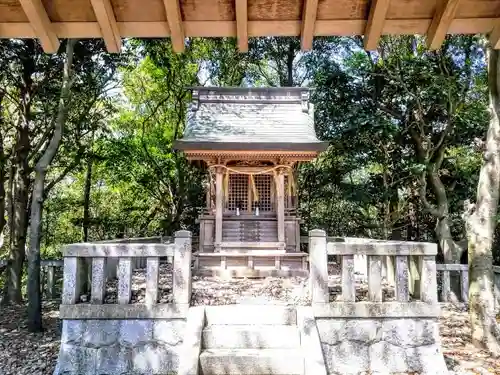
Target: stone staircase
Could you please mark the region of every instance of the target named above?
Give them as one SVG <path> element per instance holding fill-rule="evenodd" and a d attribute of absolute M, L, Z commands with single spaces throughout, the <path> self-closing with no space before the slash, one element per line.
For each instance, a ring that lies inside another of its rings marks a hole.
<path fill-rule="evenodd" d="M 236 306 L 226 306 L 206 307 L 205 312 L 205 323 L 201 336 L 201 352 L 199 356 L 199 375 L 305 375 L 304 357 L 299 328 L 297 324 L 297 314 L 295 308 L 276 306 L 234 305 Z"/>
<path fill-rule="evenodd" d="M 277 220 L 226 220 L 223 222 L 222 235 L 223 242 L 277 242 L 278 239 L 277 234 Z"/>
<path fill-rule="evenodd" d="M 238 220 L 232 219 L 223 221 L 223 235 L 219 250 L 214 252 L 195 252 L 195 271 L 198 275 L 209 276 L 236 277 L 246 277 L 253 278 L 273 276 L 279 277 L 298 276 L 307 276 L 307 253 L 299 252 L 285 252 L 286 243 L 277 241 L 277 222 L 271 218 L 264 218 L 256 220 L 252 218 L 242 218 Z"/>

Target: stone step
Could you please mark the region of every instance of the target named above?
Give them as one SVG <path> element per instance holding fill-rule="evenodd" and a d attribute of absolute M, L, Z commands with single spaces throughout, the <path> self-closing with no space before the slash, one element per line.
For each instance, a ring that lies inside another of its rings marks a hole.
<path fill-rule="evenodd" d="M 201 352 L 200 357 L 200 365 L 202 375 L 304 375 L 304 358 L 301 350 L 285 349 L 209 349 Z"/>
<path fill-rule="evenodd" d="M 223 231 L 231 231 L 250 232 L 270 231 L 277 231 L 277 227 L 229 227 L 223 226 Z"/>
<path fill-rule="evenodd" d="M 296 326 L 288 325 L 278 325 L 274 326 L 264 325 L 212 325 L 205 328 L 203 332 L 202 341 L 203 347 L 207 349 L 261 349 L 300 348 L 300 336 Z"/>
<path fill-rule="evenodd" d="M 222 241 L 225 242 L 233 243 L 240 242 L 244 243 L 247 242 L 255 242 L 274 243 L 278 243 L 277 238 L 275 237 L 270 237 L 272 236 L 262 238 L 262 237 L 257 239 L 253 237 L 247 237 L 223 236 Z M 277 246 L 267 247 L 267 246 L 264 248 L 274 248 Z"/>
<path fill-rule="evenodd" d="M 277 257 L 284 258 L 288 258 L 307 257 L 309 253 L 301 252 L 286 252 L 285 250 L 271 249 L 265 249 L 245 248 L 239 247 L 241 248 L 229 249 L 225 249 L 218 252 L 198 252 L 194 253 L 195 256 L 200 257 L 246 257 L 250 256 L 257 257 L 266 257 L 273 258 Z"/>
<path fill-rule="evenodd" d="M 216 306 L 208 306 L 205 308 L 206 326 L 217 325 L 278 325 L 295 325 L 297 321 L 296 309 L 294 307 L 284 306 L 256 305 L 241 304 L 236 305 Z"/>
<path fill-rule="evenodd" d="M 222 232 L 225 233 L 273 233 L 277 232 L 277 228 L 266 228 L 254 229 L 242 228 L 223 228 Z"/>
<path fill-rule="evenodd" d="M 222 233 L 223 236 L 256 236 L 254 237 L 263 236 L 272 236 L 277 237 L 277 231 L 262 231 L 258 232 L 246 231 L 236 231 L 223 230 Z"/>
<path fill-rule="evenodd" d="M 267 221 L 263 222 L 255 221 L 223 221 L 223 227 L 239 227 L 256 228 L 273 227 L 277 227 L 277 221 Z"/>
<path fill-rule="evenodd" d="M 234 242 L 222 242 L 220 246 L 222 247 L 220 248 L 247 248 L 270 249 L 274 249 L 283 248 L 284 250 L 285 245 L 284 243 L 276 242 L 261 242 L 263 241 L 255 242 L 250 242 L 236 241 Z"/>

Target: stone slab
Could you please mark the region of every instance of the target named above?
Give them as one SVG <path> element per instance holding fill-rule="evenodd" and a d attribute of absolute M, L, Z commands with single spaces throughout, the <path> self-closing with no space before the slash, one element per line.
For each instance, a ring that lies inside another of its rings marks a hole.
<path fill-rule="evenodd" d="M 212 325 L 204 329 L 202 338 L 203 347 L 209 349 L 229 349 L 233 348 L 240 349 L 252 349 L 265 348 L 269 349 L 288 348 L 296 348 L 300 347 L 300 336 L 296 326 L 288 325 L 278 325 L 274 326 L 264 325 Z"/>
<path fill-rule="evenodd" d="M 196 306 L 189 309 L 187 320 L 186 319 L 185 335 L 181 349 L 181 354 L 178 371 L 178 375 L 195 375 L 199 373 L 199 355 L 201 351 L 202 343 L 201 345 L 202 332 L 205 322 L 205 306 Z"/>
<path fill-rule="evenodd" d="M 281 270 L 271 269 L 256 269 L 246 268 L 222 269 L 218 266 L 212 268 L 206 267 L 208 268 L 203 267 L 195 271 L 195 275 L 206 277 L 218 277 L 226 279 L 235 278 L 255 278 L 278 277 L 307 277 L 309 273 L 308 271 L 300 269 Z"/>
<path fill-rule="evenodd" d="M 183 342 L 185 331 L 186 325 L 186 321 L 183 319 L 176 319 L 174 320 L 155 320 L 153 323 L 153 340 L 166 344 L 170 346 L 175 346 L 179 345 Z"/>
<path fill-rule="evenodd" d="M 117 345 L 112 346 L 104 347 L 98 349 L 96 357 L 96 374 L 100 375 L 103 374 L 123 374 L 129 372 L 131 368 L 132 349 L 124 347 Z"/>
<path fill-rule="evenodd" d="M 146 320 L 64 320 L 63 325 L 60 351 L 54 375 L 114 375 L 135 374 L 162 375 L 176 373 L 179 365 L 180 348 L 184 337 L 184 331 L 185 322 L 179 319 L 169 320 Z"/>
<path fill-rule="evenodd" d="M 159 257 L 174 256 L 176 247 L 175 244 L 135 243 L 78 243 L 64 246 L 62 252 L 64 257 L 113 257 L 117 258 L 124 257 Z"/>
<path fill-rule="evenodd" d="M 149 342 L 153 340 L 153 320 L 122 320 L 120 324 L 120 328 L 119 341 L 120 345 L 130 347 L 134 347 L 140 344 Z"/>
<path fill-rule="evenodd" d="M 87 348 L 70 344 L 61 344 L 58 360 L 54 374 L 56 375 L 68 373 L 71 374 L 95 374 L 97 355 L 98 350 L 94 348 Z"/>
<path fill-rule="evenodd" d="M 351 303 L 343 302 L 325 303 L 326 304 L 313 304 L 313 309 L 315 317 L 320 318 L 357 318 L 407 318 L 415 317 L 418 318 L 436 318 L 440 316 L 440 304 L 430 304 L 422 302 L 411 302 L 407 303 L 399 302 L 357 302 Z"/>
<path fill-rule="evenodd" d="M 151 306 L 141 305 L 140 304 L 132 305 L 102 304 L 104 305 L 81 304 L 71 305 L 62 304 L 60 307 L 60 319 L 149 319 L 182 319 L 186 317 L 189 306 L 177 304 L 159 304 Z"/>
<path fill-rule="evenodd" d="M 179 364 L 179 349 L 169 347 L 155 342 L 151 342 L 135 347 L 132 353 L 132 361 L 131 359 L 132 369 L 135 373 L 153 375 L 162 375 L 174 373 L 176 372 Z"/>
<path fill-rule="evenodd" d="M 207 325 L 224 324 L 245 324 L 249 325 L 253 324 L 268 325 L 285 325 L 296 324 L 296 310 L 292 307 L 287 307 L 264 305 L 247 305 L 241 304 L 239 305 L 215 306 L 205 306 L 205 313 Z"/>
<path fill-rule="evenodd" d="M 304 375 L 327 375 L 327 370 L 322 351 L 321 341 L 319 335 L 318 330 L 312 309 L 309 307 L 299 307 L 297 310 L 297 324 L 300 335 L 300 347 L 303 353 L 304 359 Z"/>
<path fill-rule="evenodd" d="M 387 374 L 396 373 L 447 374 L 443 355 L 440 349 L 440 342 L 437 319 L 380 319 L 316 319 L 325 361 L 330 373 L 351 374 L 358 374 L 364 372 Z"/>
<path fill-rule="evenodd" d="M 234 375 L 304 375 L 304 360 L 302 350 L 280 349 L 245 349 L 241 350 L 209 349 L 203 351 L 200 355 L 200 364 L 203 374 L 218 375 L 225 375 L 229 374 Z"/>
<path fill-rule="evenodd" d="M 432 243 L 414 242 L 400 242 L 394 241 L 380 242 L 359 243 L 353 243 L 331 242 L 327 244 L 327 251 L 328 255 L 353 255 L 354 253 L 357 255 L 380 255 L 386 256 L 409 255 L 419 256 L 428 255 L 437 255 L 437 244 Z"/>

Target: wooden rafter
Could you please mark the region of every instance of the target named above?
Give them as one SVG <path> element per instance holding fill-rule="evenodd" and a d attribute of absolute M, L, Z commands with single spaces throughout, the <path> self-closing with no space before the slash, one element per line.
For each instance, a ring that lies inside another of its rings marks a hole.
<path fill-rule="evenodd" d="M 489 36 L 489 38 L 491 45 L 493 48 L 494 49 L 500 49 L 500 20 L 499 20 L 493 29 Z"/>
<path fill-rule="evenodd" d="M 121 49 L 121 39 L 116 20 L 110 0 L 90 0 L 97 20 L 99 24 L 106 47 L 108 52 L 115 53 L 119 53 Z"/>
<path fill-rule="evenodd" d="M 372 3 L 367 24 L 365 28 L 364 44 L 365 50 L 374 50 L 376 49 L 383 30 L 386 16 L 389 8 L 390 0 L 373 0 Z"/>
<path fill-rule="evenodd" d="M 277 36 L 300 36 L 302 22 L 298 20 L 276 21 L 248 20 L 248 38 L 256 37 Z M 183 23 L 186 37 L 236 37 L 236 21 L 184 21 Z M 154 21 L 122 22 L 117 23 L 122 38 L 165 38 L 170 37 L 170 29 L 165 21 Z M 317 20 L 315 27 L 315 36 L 343 35 L 347 36 L 354 35 L 363 35 L 365 28 L 366 20 Z M 52 27 L 59 38 L 102 38 L 102 33 L 98 23 L 94 21 L 84 22 L 62 22 L 52 22 Z M 462 18 L 453 20 L 449 30 L 449 34 L 489 34 L 499 22 L 498 18 L 472 18 L 466 19 Z M 418 34 L 423 35 L 428 31 L 431 19 L 387 19 L 384 24 L 383 31 L 384 35 Z M 32 26 L 27 22 L 0 22 L 0 38 L 36 38 L 37 36 Z"/>
<path fill-rule="evenodd" d="M 302 50 L 308 50 L 312 49 L 313 43 L 313 38 L 315 29 L 316 19 L 318 7 L 318 0 L 305 0 L 304 5 L 302 18 L 301 37 L 301 46 Z"/>
<path fill-rule="evenodd" d="M 19 0 L 23 10 L 43 48 L 46 53 L 56 53 L 60 44 L 57 36 L 53 29 L 51 22 L 43 5 L 41 0 Z"/>
<path fill-rule="evenodd" d="M 248 8 L 247 0 L 235 0 L 236 20 L 236 31 L 238 43 L 238 47 L 241 52 L 248 52 L 248 25 L 247 6 Z"/>
<path fill-rule="evenodd" d="M 179 0 L 164 0 L 164 4 L 166 13 L 167 21 L 170 29 L 172 45 L 175 52 L 184 52 L 184 45 L 185 35 L 180 7 Z"/>
<path fill-rule="evenodd" d="M 432 50 L 439 49 L 446 36 L 446 35 L 455 16 L 460 0 L 441 0 L 427 33 L 427 40 L 428 48 Z"/>

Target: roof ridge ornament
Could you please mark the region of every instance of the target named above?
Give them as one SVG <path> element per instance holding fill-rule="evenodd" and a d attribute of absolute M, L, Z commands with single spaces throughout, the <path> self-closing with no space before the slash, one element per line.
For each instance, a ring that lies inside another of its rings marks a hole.
<path fill-rule="evenodd" d="M 301 94 L 301 98 L 302 112 L 309 113 L 309 100 L 310 94 L 309 96 L 309 91 L 302 91 Z"/>

